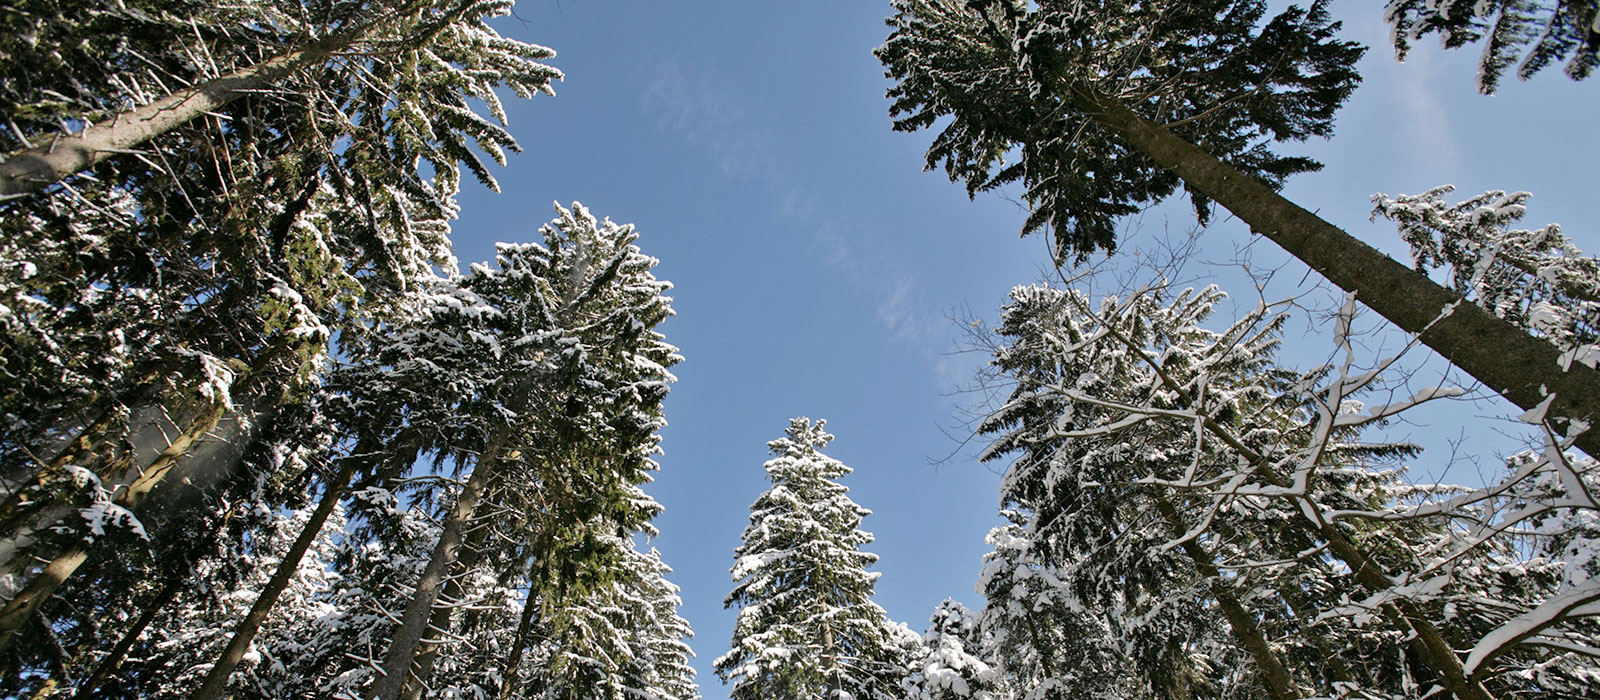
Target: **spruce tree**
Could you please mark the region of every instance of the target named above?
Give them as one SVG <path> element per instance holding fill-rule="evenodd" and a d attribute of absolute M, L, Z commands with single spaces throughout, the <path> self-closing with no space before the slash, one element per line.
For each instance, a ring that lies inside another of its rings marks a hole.
<path fill-rule="evenodd" d="M 1129 2 L 1058 0 L 896 0 L 892 34 L 878 53 L 895 85 L 889 92 L 896 130 L 940 129 L 927 153 L 927 163 L 966 183 L 969 195 L 1019 181 L 1031 210 L 1024 232 L 1049 228 L 1060 262 L 1114 246 L 1115 220 L 1186 189 L 1203 223 L 1215 202 L 1390 321 L 1514 403 L 1528 411 L 1550 399 L 1549 412 L 1568 431 L 1600 421 L 1600 373 L 1588 367 L 1563 367 L 1555 350 L 1293 203 L 1275 191 L 1290 174 L 1317 169 L 1313 161 L 1275 154 L 1272 144 L 1330 135 L 1335 111 L 1355 87 L 1359 46 L 1336 39 L 1325 0 L 1286 9 L 1266 22 L 1263 0 Z M 1600 452 L 1600 433 L 1578 436 L 1577 444 L 1590 453 Z"/>
<path fill-rule="evenodd" d="M 725 600 L 726 607 L 740 607 L 731 650 L 715 661 L 720 679 L 733 685 L 732 696 L 739 699 L 807 700 L 818 698 L 838 700 L 898 697 L 903 659 L 885 611 L 871 600 L 877 575 L 866 570 L 878 557 L 860 549 L 874 538 L 858 527 L 869 511 L 853 502 L 839 480 L 852 469 L 821 452 L 834 437 L 824 431 L 825 420 L 792 419 L 784 437 L 767 444 L 775 457 L 763 464 L 772 486 L 756 499 L 731 572 L 737 585 Z"/>

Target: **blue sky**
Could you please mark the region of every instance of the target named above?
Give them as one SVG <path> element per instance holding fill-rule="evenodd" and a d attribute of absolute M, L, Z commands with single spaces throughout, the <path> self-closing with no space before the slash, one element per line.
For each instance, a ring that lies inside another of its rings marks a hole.
<path fill-rule="evenodd" d="M 963 389 L 985 358 L 962 350 L 968 317 L 992 321 L 1009 288 L 1045 277 L 1046 241 L 1016 236 L 1025 213 L 999 194 L 968 201 L 962 188 L 920 168 L 930 135 L 891 132 L 881 68 L 870 52 L 886 37 L 885 2 L 653 2 L 645 0 L 527 0 L 496 26 L 505 34 L 553 47 L 566 77 L 554 96 L 509 103 L 511 129 L 526 150 L 497 172 L 503 193 L 469 187 L 455 238 L 463 262 L 491 257 L 493 242 L 533 240 L 555 202 L 581 201 L 598 215 L 638 225 L 642 249 L 662 260 L 657 275 L 674 282 L 677 315 L 663 330 L 686 358 L 668 402 L 662 473 L 649 491 L 667 507 L 657 542 L 682 589 L 706 697 L 724 697 L 710 662 L 727 649 L 734 615 L 722 609 L 730 564 L 752 501 L 767 485 L 760 465 L 792 415 L 825 418 L 837 439 L 828 453 L 857 470 L 846 480 L 856 501 L 875 512 L 863 526 L 877 535 L 878 600 L 893 617 L 921 631 L 934 605 L 947 596 L 978 604 L 973 588 L 985 533 L 995 520 L 999 465 L 976 465 Z M 1391 228 L 1366 222 L 1371 192 L 1412 193 L 1453 182 L 1462 198 L 1488 188 L 1533 191 L 1527 225 L 1560 222 L 1582 248 L 1597 251 L 1594 164 L 1600 161 L 1598 82 L 1573 83 L 1556 75 L 1506 84 L 1494 99 L 1473 92 L 1475 51 L 1440 52 L 1429 40 L 1404 65 L 1393 61 L 1378 3 L 1341 3 L 1348 37 L 1376 46 L 1362 66 L 1366 82 L 1342 113 L 1335 139 L 1298 147 L 1327 163 L 1327 170 L 1292 180 L 1287 195 L 1395 256 L 1405 254 Z M 1255 244 L 1236 222 L 1221 221 L 1201 237 L 1197 261 L 1227 262 L 1246 250 L 1256 269 L 1279 268 L 1274 288 L 1293 289 L 1305 272 L 1264 241 Z M 1134 251 L 1191 228 L 1187 205 L 1177 201 L 1132 220 L 1113 266 L 1135 261 Z M 1480 402 L 1408 428 L 1418 440 L 1441 444 L 1483 414 L 1505 413 L 1503 407 Z M 1326 337 L 1300 324 L 1291 340 L 1298 357 L 1326 355 Z M 1243 276 L 1195 264 L 1189 274 L 1234 289 Z"/>

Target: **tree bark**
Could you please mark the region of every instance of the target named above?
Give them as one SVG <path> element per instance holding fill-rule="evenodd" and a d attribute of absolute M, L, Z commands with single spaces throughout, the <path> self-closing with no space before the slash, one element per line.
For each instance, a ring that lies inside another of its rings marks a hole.
<path fill-rule="evenodd" d="M 0 650 L 7 648 L 19 630 L 39 608 L 87 559 L 92 549 L 92 543 L 79 538 L 45 567 L 38 575 L 0 610 Z M 145 497 L 161 482 L 177 463 L 179 459 L 221 419 L 225 408 L 218 403 L 197 424 L 173 441 L 159 457 L 113 499 L 112 503 L 131 511 L 138 507 Z"/>
<path fill-rule="evenodd" d="M 37 191 L 93 166 L 114 154 L 126 151 L 209 112 L 215 112 L 241 97 L 266 88 L 304 68 L 324 61 L 357 40 L 370 25 L 363 25 L 312 42 L 304 47 L 173 93 L 147 104 L 118 115 L 109 122 L 93 125 L 73 135 L 50 135 L 35 139 L 32 147 L 10 155 L 0 165 L 0 199 Z"/>
<path fill-rule="evenodd" d="M 529 637 L 532 631 L 533 616 L 537 609 L 540 601 L 531 584 L 520 617 L 511 653 L 507 661 L 502 683 L 498 696 L 499 700 L 512 700 L 515 694 L 520 667 L 526 649 L 530 644 Z"/>
<path fill-rule="evenodd" d="M 72 696 L 72 700 L 93 700 L 97 695 L 98 688 L 121 663 L 133 646 L 156 617 L 175 597 L 176 592 L 184 580 L 178 576 L 170 576 L 155 597 L 146 606 L 144 610 L 134 623 L 122 636 L 113 648 Z"/>
<path fill-rule="evenodd" d="M 354 474 L 362 465 L 359 460 L 350 459 L 325 487 L 325 492 L 318 506 L 278 565 L 273 575 L 255 601 L 251 609 L 238 625 L 228 644 L 210 670 L 197 691 L 190 697 L 194 700 L 215 700 L 222 697 L 228 681 L 281 595 L 286 589 L 304 556 L 341 500 Z"/>
<path fill-rule="evenodd" d="M 84 465 L 100 477 L 105 488 L 115 491 L 139 478 L 148 469 L 139 467 L 140 456 L 148 447 L 140 447 L 153 439 L 184 441 L 189 437 L 209 430 L 210 410 L 204 410 L 192 416 L 184 416 L 181 422 L 173 421 L 160 406 L 146 407 L 162 416 L 127 433 L 123 437 L 136 443 L 105 462 Z M 79 511 L 79 507 L 69 502 L 46 503 L 29 512 L 17 492 L 15 502 L 8 501 L 14 508 L 0 523 L 0 532 L 7 533 L 0 537 L 0 577 L 21 575 L 28 565 L 21 555 L 37 541 L 37 534 L 54 526 Z M 154 462 L 177 442 L 170 441 L 150 458 Z M 169 430 L 177 434 L 177 438 L 168 438 Z M 0 595 L 0 600 L 7 600 L 6 596 Z M 193 444 L 191 439 L 183 444 Z"/>
<path fill-rule="evenodd" d="M 109 401 L 94 419 L 77 432 L 48 462 L 38 466 L 30 477 L 19 482 L 0 504 L 0 522 L 10 526 L 21 519 L 21 512 L 25 506 L 23 499 L 29 491 L 59 477 L 68 464 L 89 468 L 104 477 L 110 468 L 95 461 L 85 464 L 84 459 L 91 456 L 104 442 L 105 436 L 120 413 L 117 409 L 148 398 L 151 382 L 149 378 L 142 380 Z"/>
<path fill-rule="evenodd" d="M 1232 631 L 1255 661 L 1267 695 L 1274 700 L 1292 700 L 1303 696 L 1296 687 L 1292 676 L 1272 649 L 1253 617 L 1221 580 L 1219 571 L 1210 553 L 1192 537 L 1182 542 L 1182 548 L 1201 576 L 1205 577 Z M 1158 512 L 1180 536 L 1187 530 L 1177 509 L 1165 498 L 1157 496 L 1155 500 Z"/>
<path fill-rule="evenodd" d="M 423 639 L 419 646 L 413 676 L 402 695 L 403 700 L 419 700 L 427 689 L 427 682 L 438 659 L 440 648 L 453 628 L 453 614 L 452 601 L 461 601 L 465 591 L 460 580 L 474 568 L 481 557 L 487 530 L 480 528 L 473 532 L 464 544 L 454 567 L 455 573 L 446 580 L 440 595 L 440 604 L 435 604 L 428 623 L 428 630 L 436 636 L 432 639 Z M 481 510 L 484 504 L 480 501 L 478 510 L 474 512 L 473 521 L 479 520 L 482 515 Z"/>
<path fill-rule="evenodd" d="M 417 651 L 448 571 L 455 562 L 468 525 L 484 492 L 500 461 L 499 440 L 491 439 L 446 518 L 440 537 L 416 585 L 415 592 L 394 632 L 379 677 L 367 696 L 375 700 L 398 700 L 404 688 Z"/>
<path fill-rule="evenodd" d="M 1572 421 L 1572 431 L 1600 422 L 1600 371 L 1573 361 L 1563 362 L 1563 353 L 1550 343 L 1534 337 L 1405 266 L 1278 194 L 1274 190 L 1130 110 L 1116 100 L 1080 86 L 1066 91 L 1074 106 L 1099 124 L 1118 133 L 1130 145 L 1182 179 L 1191 190 L 1212 199 L 1342 289 L 1353 292 L 1360 301 L 1522 409 L 1532 411 L 1548 402 L 1547 416 Z M 1600 457 L 1600 429 L 1578 434 L 1575 444 L 1592 456 Z"/>

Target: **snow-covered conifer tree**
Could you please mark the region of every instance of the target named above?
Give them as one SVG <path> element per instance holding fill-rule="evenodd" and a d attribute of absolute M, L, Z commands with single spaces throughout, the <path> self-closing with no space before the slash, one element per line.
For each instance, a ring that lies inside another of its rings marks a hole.
<path fill-rule="evenodd" d="M 6 178 L 38 164 L 42 142 L 91 143 L 91 133 L 143 128 L 119 116 L 130 107 L 163 109 L 164 100 L 206 91 L 271 57 L 295 53 L 311 37 L 343 40 L 337 50 L 279 77 L 268 91 L 245 89 L 139 141 L 143 154 L 116 148 L 14 191 L 0 210 L 8 262 L 1 298 L 7 371 L 40 378 L 0 393 L 6 424 L 0 435 L 0 467 L 10 495 L 0 507 L 0 573 L 12 581 L 0 617 L 1 647 L 93 553 L 95 536 L 67 518 L 103 484 L 113 507 L 137 514 L 168 474 L 185 474 L 214 426 L 238 426 L 244 439 L 301 400 L 328 364 L 329 342 L 339 333 L 358 336 L 409 284 L 454 261 L 447 238 L 462 166 L 489 180 L 468 142 L 496 157 L 515 144 L 501 126 L 473 112 L 472 99 L 482 99 L 496 120 L 505 117 L 493 89 L 505 85 L 524 95 L 545 89 L 560 74 L 538 63 L 549 50 L 501 38 L 483 22 L 509 9 L 509 2 L 447 3 L 135 3 L 84 1 L 19 3 L 2 17 L 7 54 L 28 58 L 7 63 L 0 115 L 8 122 Z M 42 541 L 38 534 L 59 526 L 82 534 L 68 544 Z M 16 564 L 30 555 L 49 562 L 43 569 Z M 93 175 L 53 183 L 82 168 Z M 62 134 L 70 123 L 85 133 Z"/>
<path fill-rule="evenodd" d="M 1600 358 L 1600 260 L 1586 255 L 1552 223 L 1532 231 L 1511 227 L 1526 214 L 1530 192 L 1487 191 L 1451 205 L 1444 197 L 1455 189 L 1447 184 L 1416 195 L 1373 195 L 1373 218 L 1381 217 L 1396 222 L 1401 238 L 1409 245 L 1418 271 L 1447 270 L 1452 289 L 1495 315 L 1550 342 L 1564 352 L 1563 359 L 1594 366 Z"/>
<path fill-rule="evenodd" d="M 976 615 L 955 600 L 947 599 L 937 606 L 930 619 L 930 627 L 922 638 L 921 651 L 913 660 L 905 684 L 908 700 L 1006 700 L 1010 697 L 1003 674 L 995 666 L 994 659 L 985 657 L 986 648 Z"/>
<path fill-rule="evenodd" d="M 824 430 L 825 420 L 792 419 L 784 437 L 767 444 L 775 456 L 763 465 L 773 485 L 756 499 L 731 571 L 736 584 L 724 604 L 740 608 L 730 651 L 716 660 L 716 670 L 739 700 L 869 699 L 898 697 L 904 660 L 899 657 L 898 638 L 883 609 L 871 599 L 878 574 L 866 570 L 878 557 L 860 549 L 874 538 L 858 527 L 869 511 L 852 501 L 840 479 L 852 469 L 821 452 L 834 438 Z"/>
<path fill-rule="evenodd" d="M 496 266 L 475 265 L 454 289 L 437 297 L 433 321 L 418 333 L 397 335 L 393 366 L 427 379 L 401 388 L 454 397 L 445 411 L 424 401 L 410 404 L 440 425 L 433 448 L 470 474 L 458 491 L 431 504 L 448 508 L 440 538 L 394 632 L 395 641 L 384 655 L 385 672 L 366 693 L 396 698 L 405 685 L 429 684 L 428 650 L 442 641 L 424 633 L 430 626 L 448 634 L 457 600 L 435 609 L 440 595 L 473 595 L 470 588 L 450 582 L 477 566 L 503 566 L 501 581 L 525 578 L 537 603 L 560 605 L 570 600 L 562 588 L 577 580 L 605 580 L 615 548 L 595 545 L 609 538 L 627 538 L 645 529 L 660 507 L 637 490 L 656 468 L 662 400 L 679 356 L 654 327 L 671 314 L 669 284 L 652 276 L 656 260 L 640 253 L 634 228 L 601 220 L 577 204 L 542 229 L 543 244 L 501 244 Z M 509 637 L 505 660 L 515 664 L 523 640 Z M 502 669 L 503 684 L 520 678 L 515 669 Z M 482 542 L 467 539 L 469 528 Z M 519 627 L 513 612 L 508 627 Z"/>
<path fill-rule="evenodd" d="M 1467 675 L 1453 647 L 1472 637 L 1464 626 L 1447 623 L 1443 602 L 1393 596 L 1393 589 L 1424 565 L 1400 552 L 1426 552 L 1426 541 L 1447 531 L 1438 519 L 1336 519 L 1316 513 L 1358 512 L 1428 495 L 1401 482 L 1395 460 L 1416 454 L 1412 446 L 1362 442 L 1359 432 L 1417 404 L 1460 393 L 1442 387 L 1366 410 L 1353 398 L 1379 375 L 1325 367 L 1303 375 L 1274 364 L 1281 315 L 1263 303 L 1220 332 L 1200 326 L 1222 296 L 1217 290 L 1141 291 L 1124 300 L 1106 298 L 1096 310 L 1083 292 L 1026 287 L 1015 290 L 1000 331 L 1010 341 L 997 354 L 997 367 L 1017 382 L 1008 400 L 981 428 L 999 436 L 984 456 L 1016 455 L 1002 487 L 1015 532 L 1040 580 L 1060 580 L 1074 604 L 1107 621 L 1110 636 L 1132 658 L 1152 693 L 1201 687 L 1292 699 L 1315 687 L 1327 692 L 1408 693 L 1407 689 L 1436 682 L 1467 698 L 1489 696 L 1482 679 Z M 1373 599 L 1360 618 L 1330 615 L 1346 599 Z"/>

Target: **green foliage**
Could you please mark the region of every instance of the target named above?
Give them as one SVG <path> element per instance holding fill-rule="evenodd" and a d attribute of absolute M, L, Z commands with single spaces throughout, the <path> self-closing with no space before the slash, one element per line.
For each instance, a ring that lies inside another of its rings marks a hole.
<path fill-rule="evenodd" d="M 1333 114 L 1359 80 L 1353 67 L 1364 49 L 1336 38 L 1323 0 L 1306 9 L 1291 7 L 1263 24 L 1267 3 L 1256 0 L 1137 2 L 897 0 L 888 41 L 876 51 L 896 85 L 889 92 L 897 131 L 934 128 L 948 117 L 927 153 L 927 168 L 942 167 L 953 180 L 964 181 L 970 195 L 1020 182 L 1032 212 L 1022 232 L 1046 229 L 1054 236 L 1058 263 L 1115 248 L 1115 220 L 1176 193 L 1179 179 L 1127 145 L 1082 102 L 1085 94 L 1107 95 L 1247 174 L 1278 187 L 1288 175 L 1320 168 L 1313 160 L 1274 153 L 1269 144 L 1331 134 Z M 1190 194 L 1202 223 L 1209 217 L 1210 203 L 1202 196 Z"/>

